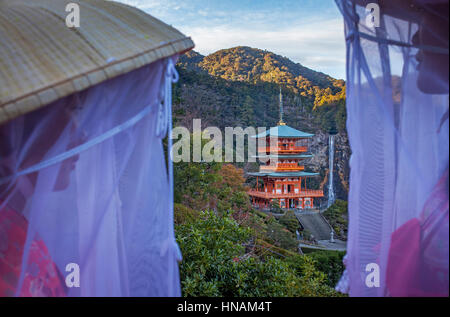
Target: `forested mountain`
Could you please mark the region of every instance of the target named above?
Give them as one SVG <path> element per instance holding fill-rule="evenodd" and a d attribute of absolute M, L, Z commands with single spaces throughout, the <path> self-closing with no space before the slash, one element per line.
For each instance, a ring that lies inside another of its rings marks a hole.
<path fill-rule="evenodd" d="M 189 83 L 196 91 L 196 96 L 188 95 L 193 91 L 185 91 L 184 96 L 176 95 L 184 100 L 177 101 L 189 101 L 192 111 L 200 107 L 199 103 L 207 102 L 208 109 L 197 109 L 207 114 L 211 113 L 215 117 L 219 116 L 221 123 L 225 117 L 232 117 L 234 125 L 238 123 L 245 125 L 273 125 L 278 119 L 278 104 L 279 86 L 283 90 L 286 119 L 292 119 L 291 125 L 298 127 L 302 124 L 304 129 L 343 130 L 345 116 L 344 107 L 339 107 L 345 99 L 345 84 L 343 80 L 337 80 L 327 75 L 310 69 L 283 57 L 267 51 L 246 47 L 237 47 L 219 51 L 207 56 L 203 56 L 194 51 L 189 52 L 181 57 L 178 64 L 182 79 L 182 90 Z M 308 117 L 303 119 L 302 113 Z M 312 114 L 312 119 L 307 116 Z M 309 127 L 312 120 L 313 126 Z"/>
<path fill-rule="evenodd" d="M 302 243 L 314 243 L 313 236 L 306 230 L 302 230 L 297 219 L 292 211 L 277 219 L 273 216 L 252 208 L 247 191 L 253 179 L 246 179 L 246 172 L 257 170 L 258 163 L 236 163 L 232 165 L 219 162 L 179 162 L 174 164 L 175 233 L 183 255 L 180 274 L 183 296 L 340 296 L 333 288 L 343 272 L 342 252 L 321 251 L 298 255 L 297 231 L 302 231 Z M 288 125 L 303 131 L 314 133 L 310 148 L 315 157 L 306 162 L 308 169 L 321 173 L 310 186 L 323 188 L 327 196 L 328 167 L 328 135 L 336 132 L 334 178 L 337 198 L 346 199 L 348 190 L 348 159 L 350 154 L 345 127 L 345 83 L 322 73 L 309 69 L 286 58 L 267 51 L 245 47 L 236 47 L 204 56 L 194 51 L 181 56 L 177 66 L 180 77 L 179 83 L 174 85 L 173 100 L 174 125 L 187 127 L 192 131 L 193 119 L 202 119 L 202 130 L 209 126 L 226 127 L 274 127 L 279 120 L 279 88 L 283 91 L 284 120 Z M 344 201 L 331 210 L 331 223 L 341 238 L 346 236 L 346 206 Z"/>
<path fill-rule="evenodd" d="M 236 47 L 229 49 L 221 50 L 205 57 L 199 64 L 202 69 L 207 70 L 209 74 L 230 80 L 235 80 L 246 81 L 255 83 L 260 81 L 265 82 L 273 82 L 289 88 L 294 92 L 305 96 L 314 94 L 317 86 L 322 89 L 330 87 L 333 88 L 341 88 L 345 82 L 336 80 L 329 76 L 312 70 L 305 67 L 286 58 L 267 51 L 245 47 Z M 334 89 L 335 92 L 339 89 Z"/>
<path fill-rule="evenodd" d="M 174 86 L 174 115 L 175 125 L 182 125 L 192 129 L 192 119 L 201 117 L 203 129 L 208 126 L 229 127 L 243 126 L 268 127 L 276 125 L 279 119 L 279 89 L 282 88 L 284 109 L 284 122 L 297 129 L 317 134 L 312 143 L 312 151 L 317 156 L 311 161 L 313 170 L 320 172 L 322 177 L 317 181 L 323 183 L 328 169 L 327 134 L 338 133 L 335 156 L 340 165 L 335 168 L 337 184 L 338 197 L 345 199 L 348 187 L 348 162 L 349 152 L 345 128 L 345 82 L 308 68 L 285 57 L 263 50 L 242 46 L 223 50 L 204 56 L 194 51 L 189 52 L 181 56 L 177 65 L 180 76 L 179 84 Z"/>
<path fill-rule="evenodd" d="M 236 81 L 245 81 L 255 83 L 260 82 L 270 82 L 280 84 L 303 96 L 313 95 L 317 89 L 325 89 L 330 87 L 333 92 L 339 91 L 344 85 L 344 81 L 335 79 L 325 74 L 310 69 L 281 56 L 268 51 L 241 46 L 233 48 L 221 50 L 204 57 L 193 51 L 181 57 L 180 64 L 184 66 L 195 65 L 192 69 L 205 71 L 211 75 L 219 77 L 224 79 Z"/>

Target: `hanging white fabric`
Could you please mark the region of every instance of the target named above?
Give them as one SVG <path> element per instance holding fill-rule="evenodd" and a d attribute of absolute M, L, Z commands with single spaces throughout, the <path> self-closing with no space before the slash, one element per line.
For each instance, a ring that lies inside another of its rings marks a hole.
<path fill-rule="evenodd" d="M 380 25 L 375 27 L 365 24 L 367 13 L 365 6 L 369 1 L 357 0 L 337 0 L 336 2 L 344 17 L 347 45 L 347 128 L 352 154 L 350 160 L 349 227 L 347 251 L 345 259 L 346 269 L 337 289 L 353 296 L 443 296 L 448 295 L 448 141 L 448 1 L 430 1 L 416 10 L 418 1 L 380 1 Z"/>
<path fill-rule="evenodd" d="M 181 296 L 178 273 L 178 261 L 181 257 L 173 232 L 173 175 L 170 158 L 166 169 L 162 140 L 171 128 L 171 84 L 178 78 L 174 65 L 175 57 L 170 57 L 65 98 L 59 100 L 48 106 L 1 126 L 0 165 L 0 238 L 22 246 L 21 262 L 13 265 L 20 273 L 10 286 L 0 290 L 10 295 L 26 296 Z M 79 287 L 65 281 L 71 272 L 65 270 L 71 263 L 79 267 Z"/>

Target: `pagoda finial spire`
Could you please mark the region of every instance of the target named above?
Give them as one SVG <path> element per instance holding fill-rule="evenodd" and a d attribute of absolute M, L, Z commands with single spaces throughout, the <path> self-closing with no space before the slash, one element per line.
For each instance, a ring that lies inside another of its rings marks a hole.
<path fill-rule="evenodd" d="M 284 121 L 283 120 L 283 98 L 281 90 L 281 86 L 278 88 L 280 89 L 279 100 L 280 116 L 280 122 L 279 120 L 278 125 L 286 125 Z"/>

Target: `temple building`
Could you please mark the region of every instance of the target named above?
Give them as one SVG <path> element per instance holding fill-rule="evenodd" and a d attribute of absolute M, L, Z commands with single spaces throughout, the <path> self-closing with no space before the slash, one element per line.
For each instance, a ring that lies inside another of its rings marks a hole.
<path fill-rule="evenodd" d="M 268 209 L 274 200 L 278 200 L 281 208 L 285 209 L 292 208 L 307 209 L 314 208 L 314 198 L 319 198 L 324 196 L 323 191 L 319 190 L 308 189 L 306 185 L 306 178 L 318 175 L 318 173 L 306 172 L 302 161 L 313 156 L 308 153 L 309 140 L 315 135 L 300 131 L 286 125 L 283 120 L 283 104 L 282 95 L 280 89 L 280 120 L 277 126 L 253 137 L 256 138 L 266 138 L 266 148 L 258 148 L 257 158 L 264 163 L 260 167 L 260 171 L 255 173 L 248 173 L 248 175 L 256 177 L 256 186 L 247 193 L 251 196 L 253 206 L 262 209 Z M 260 178 L 263 182 L 263 186 L 260 185 Z"/>

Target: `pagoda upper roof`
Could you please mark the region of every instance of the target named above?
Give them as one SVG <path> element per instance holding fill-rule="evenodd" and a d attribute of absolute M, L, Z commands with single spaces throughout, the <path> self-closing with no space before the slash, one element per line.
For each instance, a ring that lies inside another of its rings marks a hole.
<path fill-rule="evenodd" d="M 314 136 L 314 134 L 312 134 L 300 131 L 286 125 L 279 125 L 275 127 L 272 127 L 264 132 L 254 136 L 252 137 L 256 138 L 260 138 L 269 136 L 276 137 L 300 138 L 310 138 Z"/>
<path fill-rule="evenodd" d="M 266 177 L 264 176 L 273 177 L 279 177 L 283 178 L 288 177 L 293 177 L 310 176 L 314 176 L 319 175 L 319 173 L 315 173 L 300 171 L 296 172 L 258 172 L 248 173 L 248 175 L 253 176 L 259 176 Z"/>
<path fill-rule="evenodd" d="M 253 158 L 257 158 L 264 159 L 262 158 L 277 159 L 297 159 L 310 158 L 314 156 L 311 154 L 283 154 L 277 155 L 271 154 L 269 155 L 264 154 L 260 155 L 252 156 Z"/>

